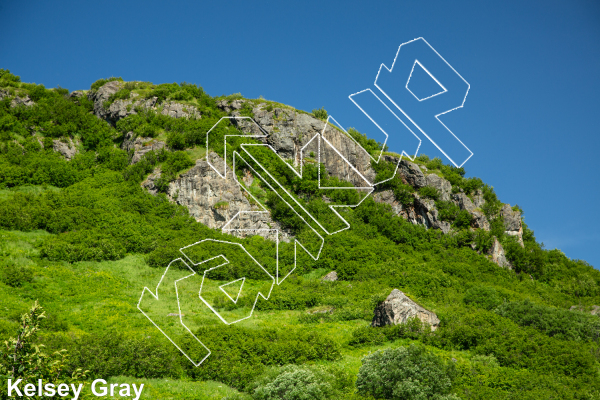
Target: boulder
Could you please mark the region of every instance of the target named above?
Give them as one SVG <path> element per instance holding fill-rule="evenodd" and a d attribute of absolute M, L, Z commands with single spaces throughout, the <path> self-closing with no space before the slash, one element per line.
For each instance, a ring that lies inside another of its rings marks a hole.
<path fill-rule="evenodd" d="M 332 271 L 326 275 L 321 279 L 324 281 L 328 281 L 330 282 L 337 281 L 338 277 L 336 271 Z"/>
<path fill-rule="evenodd" d="M 394 289 L 384 302 L 377 306 L 374 313 L 374 317 L 371 326 L 376 327 L 406 323 L 408 319 L 416 317 L 430 325 L 432 330 L 436 330 L 439 325 L 440 321 L 436 314 L 424 308 L 409 298 L 402 292 L 398 289 Z"/>

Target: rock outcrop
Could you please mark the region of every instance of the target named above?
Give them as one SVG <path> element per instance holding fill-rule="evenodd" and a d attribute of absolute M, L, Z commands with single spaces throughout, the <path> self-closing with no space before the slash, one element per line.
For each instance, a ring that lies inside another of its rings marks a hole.
<path fill-rule="evenodd" d="M 226 228 L 233 229 L 243 229 L 247 231 L 237 232 L 228 232 L 242 237 L 246 236 L 259 235 L 273 240 L 275 234 L 273 230 L 280 229 L 279 240 L 289 241 L 290 234 L 282 229 L 279 223 L 272 220 L 268 212 L 264 212 L 257 206 L 250 203 L 239 183 L 229 174 L 227 179 L 223 179 L 208 163 L 206 159 L 201 159 L 188 171 L 183 173 L 175 180 L 168 185 L 167 196 L 170 200 L 186 207 L 194 218 L 199 222 L 213 229 L 220 229 L 237 214 L 246 211 Z M 160 177 L 160 171 L 155 171 L 141 184 L 155 195 L 158 191 L 153 183 Z M 216 153 L 210 152 L 209 156 L 213 165 L 222 165 L 223 161 Z"/>
<path fill-rule="evenodd" d="M 406 323 L 409 318 L 418 317 L 421 321 L 429 324 L 432 330 L 436 330 L 439 325 L 440 321 L 435 313 L 424 308 L 409 298 L 402 292 L 398 289 L 394 289 L 384 302 L 377 306 L 374 313 L 374 317 L 371 326 L 376 327 Z"/>
<path fill-rule="evenodd" d="M 491 257 L 492 261 L 497 264 L 501 267 L 511 269 L 512 271 L 513 267 L 505 256 L 505 252 L 501 244 L 498 239 L 494 235 L 492 247 L 489 249 L 488 253 Z"/>
<path fill-rule="evenodd" d="M 371 165 L 371 157 L 351 139 L 341 131 L 310 115 L 284 106 L 278 107 L 262 103 L 253 106 L 254 120 L 269 134 L 262 141 L 271 145 L 282 157 L 292 160 L 296 167 L 311 153 L 317 154 L 317 142 L 312 138 L 320 132 L 358 172 L 371 182 L 376 174 Z M 485 202 L 482 192 L 478 190 L 470 196 L 461 191 L 453 193 L 451 182 L 404 157 L 398 164 L 399 158 L 391 155 L 383 155 L 381 159 L 398 165 L 398 173 L 403 183 L 411 186 L 416 189 L 426 186 L 434 187 L 440 194 L 440 200 L 453 202 L 462 210 L 468 211 L 472 215 L 471 228 L 489 230 L 491 224 L 481 209 Z M 393 212 L 414 224 L 418 224 L 447 233 L 453 231 L 450 222 L 440 220 L 435 201 L 414 194 L 414 204 L 406 206 L 400 203 L 389 189 L 373 193 L 373 200 L 391 205 Z M 321 155 L 321 160 L 330 175 L 350 182 L 357 186 L 364 184 L 362 177 L 331 147 L 323 145 Z M 504 217 L 507 234 L 516 236 L 522 244 L 522 231 L 520 213 L 513 211 L 509 206 L 505 206 L 500 213 Z M 220 108 L 234 116 L 239 116 L 245 100 L 228 101 L 223 99 L 217 104 Z M 255 124 L 246 119 L 231 120 L 245 134 L 262 134 Z"/>
<path fill-rule="evenodd" d="M 67 160 L 71 160 L 78 152 L 76 145 L 70 137 L 67 142 L 62 141 L 58 139 L 53 139 L 53 150 L 59 153 L 64 156 Z"/>
<path fill-rule="evenodd" d="M 509 235 L 517 237 L 518 242 L 524 247 L 523 238 L 522 239 L 523 232 L 521 220 L 521 215 L 519 211 L 514 211 L 509 204 L 504 204 L 499 214 L 503 217 L 504 221 L 505 233 Z"/>
<path fill-rule="evenodd" d="M 153 150 L 156 151 L 166 147 L 165 142 L 159 141 L 152 138 L 140 137 L 134 137 L 133 132 L 128 132 L 121 146 L 122 149 L 127 151 L 133 153 L 131 159 L 130 164 L 134 164 L 140 161 L 143 156 L 147 153 Z"/>
<path fill-rule="evenodd" d="M 11 102 L 11 107 L 16 107 L 22 105 L 28 107 L 33 105 L 36 103 L 27 95 L 23 97 L 16 96 Z"/>
<path fill-rule="evenodd" d="M 184 105 L 176 102 L 166 101 L 159 105 L 157 102 L 157 97 L 137 99 L 138 95 L 132 92 L 130 99 L 124 100 L 116 100 L 106 108 L 104 103 L 109 100 L 110 96 L 114 94 L 123 88 L 125 82 L 117 81 L 112 81 L 103 85 L 96 91 L 89 91 L 88 98 L 93 102 L 94 106 L 93 111 L 95 115 L 113 125 L 119 120 L 132 114 L 136 114 L 138 109 L 149 110 L 153 110 L 175 118 L 187 118 L 191 117 L 198 118 L 202 118 L 196 107 Z"/>

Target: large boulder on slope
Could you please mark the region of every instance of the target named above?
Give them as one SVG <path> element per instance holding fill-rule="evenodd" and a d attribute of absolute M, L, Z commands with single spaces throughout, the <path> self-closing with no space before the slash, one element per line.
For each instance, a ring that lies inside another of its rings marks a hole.
<path fill-rule="evenodd" d="M 376 307 L 371 327 L 378 327 L 388 325 L 396 325 L 406 323 L 408 319 L 416 317 L 430 325 L 432 330 L 436 330 L 439 325 L 440 321 L 435 313 L 424 308 L 409 298 L 402 292 L 395 288 L 383 303 Z"/>

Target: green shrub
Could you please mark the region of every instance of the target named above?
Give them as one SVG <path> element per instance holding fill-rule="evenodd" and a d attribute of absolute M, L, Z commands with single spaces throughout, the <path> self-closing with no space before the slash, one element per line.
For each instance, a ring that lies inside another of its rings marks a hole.
<path fill-rule="evenodd" d="M 483 308 L 487 310 L 491 310 L 497 307 L 502 303 L 502 299 L 500 297 L 498 293 L 494 288 L 485 286 L 475 286 L 467 290 L 463 299 L 464 303 L 468 305 L 472 305 Z"/>
<path fill-rule="evenodd" d="M 0 69 L 0 86 L 3 86 L 7 83 L 16 83 L 21 82 L 20 77 L 12 74 L 9 69 Z"/>
<path fill-rule="evenodd" d="M 521 326 L 530 326 L 550 336 L 560 339 L 576 341 L 597 341 L 600 337 L 600 320 L 598 317 L 568 310 L 536 304 L 530 301 L 526 301 L 509 302 L 502 305 L 495 311 L 497 314 L 510 319 Z"/>
<path fill-rule="evenodd" d="M 9 286 L 14 287 L 19 287 L 26 283 L 33 281 L 33 273 L 30 267 L 26 266 L 20 265 L 11 260 L 7 260 L 2 262 L 1 268 L 2 268 L 0 277 L 3 283 Z"/>
<path fill-rule="evenodd" d="M 472 219 L 472 215 L 466 210 L 460 210 L 456 216 L 453 226 L 454 226 L 460 229 L 464 228 L 468 228 L 470 226 Z"/>
<path fill-rule="evenodd" d="M 347 133 L 365 149 L 369 154 L 373 154 L 377 153 L 381 150 L 387 151 L 387 145 L 385 149 L 383 144 L 378 142 L 374 139 L 371 139 L 366 136 L 366 134 L 363 134 L 353 128 L 348 128 Z M 325 119 L 328 117 L 325 113 Z"/>
<path fill-rule="evenodd" d="M 67 367 L 72 368 L 82 365 L 89 371 L 89 376 L 95 378 L 108 378 L 112 376 L 129 376 L 139 378 L 152 378 L 179 377 L 183 373 L 181 354 L 172 346 L 166 346 L 163 336 L 133 336 L 115 331 L 87 335 L 77 338 L 65 335 L 57 335 L 49 337 L 48 347 L 69 349 L 70 356 Z"/>
<path fill-rule="evenodd" d="M 312 112 L 313 116 L 317 118 L 322 120 L 326 120 L 328 117 L 327 111 L 322 107 L 319 109 L 313 109 Z"/>
<path fill-rule="evenodd" d="M 437 201 L 440 195 L 437 189 L 429 186 L 425 186 L 420 188 L 419 189 L 419 193 L 422 197 L 429 198 Z"/>
<path fill-rule="evenodd" d="M 300 367 L 293 365 L 288 365 L 280 370 L 276 376 L 268 376 L 261 381 L 254 390 L 252 394 L 253 399 L 258 400 L 322 400 L 331 398 L 333 393 L 332 386 L 325 380 L 329 378 L 323 372 Z"/>
<path fill-rule="evenodd" d="M 410 400 L 444 400 L 459 399 L 454 395 L 449 393 L 452 386 L 452 382 L 456 375 L 454 367 L 446 364 L 436 356 L 421 347 L 410 345 L 412 346 L 378 351 L 363 358 L 356 382 L 356 387 L 359 394 L 372 396 L 379 399 Z"/>
<path fill-rule="evenodd" d="M 438 200 L 436 203 L 436 207 L 439 213 L 438 215 L 439 219 L 443 221 L 454 222 L 456 219 L 460 211 L 461 211 L 458 205 L 451 201 Z"/>

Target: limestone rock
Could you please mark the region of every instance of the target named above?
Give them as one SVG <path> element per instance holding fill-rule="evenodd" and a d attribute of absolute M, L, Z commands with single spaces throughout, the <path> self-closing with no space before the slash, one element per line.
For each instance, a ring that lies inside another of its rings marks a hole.
<path fill-rule="evenodd" d="M 374 179 L 375 173 L 370 164 L 371 159 L 368 153 L 353 140 L 343 132 L 310 115 L 292 109 L 277 107 L 268 112 L 259 104 L 253 109 L 254 119 L 264 130 L 270 136 L 260 140 L 269 144 L 284 158 L 291 159 L 295 167 L 299 166 L 310 153 L 318 154 L 316 135 L 323 133 L 323 137 L 332 145 L 323 144 L 321 154 L 321 161 L 329 174 L 352 183 L 356 186 L 365 186 L 365 180 L 357 173 L 355 169 L 368 180 Z M 232 123 L 245 134 L 264 134 L 255 124 L 246 119 L 232 119 Z M 232 115 L 237 117 L 241 114 L 235 110 Z"/>
<path fill-rule="evenodd" d="M 11 102 L 11 107 L 16 107 L 22 105 L 27 107 L 31 106 L 35 104 L 28 95 L 26 95 L 23 97 L 16 96 Z"/>
<path fill-rule="evenodd" d="M 479 189 L 478 189 L 474 192 L 473 197 L 473 203 L 475 207 L 480 208 L 485 204 L 485 199 L 484 199 L 482 191 Z"/>
<path fill-rule="evenodd" d="M 96 116 L 107 121 L 112 125 L 131 114 L 136 114 L 138 109 L 153 110 L 158 110 L 158 98 L 154 97 L 147 99 L 135 99 L 139 96 L 133 92 L 130 99 L 120 100 L 115 100 L 107 109 L 104 105 L 111 95 L 117 92 L 123 87 L 124 83 L 119 81 L 113 81 L 105 84 L 96 91 L 88 93 L 88 99 L 94 102 L 94 107 L 93 111 Z M 167 101 L 162 104 L 161 114 L 177 118 L 187 118 L 192 117 L 197 118 L 201 117 L 200 113 L 196 107 L 184 105 L 176 102 Z"/>
<path fill-rule="evenodd" d="M 175 118 L 188 118 L 193 116 L 195 118 L 201 118 L 200 112 L 198 111 L 196 107 L 182 104 L 174 102 L 165 102 L 161 105 L 163 106 L 161 114 L 169 116 Z"/>
<path fill-rule="evenodd" d="M 53 150 L 59 153 L 64 156 L 67 160 L 71 160 L 78 152 L 78 150 L 74 142 L 69 137 L 68 142 L 64 142 L 58 139 L 53 139 Z"/>
<path fill-rule="evenodd" d="M 421 321 L 429 324 L 434 331 L 439 325 L 440 321 L 436 314 L 424 308 L 409 298 L 402 292 L 398 289 L 394 289 L 384 302 L 379 305 L 375 310 L 375 314 L 371 326 L 376 327 L 406 323 L 407 320 L 414 317 L 418 317 Z"/>
<path fill-rule="evenodd" d="M 430 174 L 425 177 L 426 179 L 426 185 L 437 189 L 440 194 L 440 200 L 446 201 L 450 201 L 450 196 L 452 189 L 451 183 L 447 180 L 435 174 Z"/>
<path fill-rule="evenodd" d="M 323 281 L 328 281 L 330 282 L 337 281 L 338 277 L 336 271 L 332 271 L 323 277 L 322 278 Z"/>
<path fill-rule="evenodd" d="M 420 188 L 427 185 L 427 181 L 422 171 L 417 164 L 411 162 L 404 157 L 400 163 L 398 171 L 406 182 L 416 188 Z"/>
<path fill-rule="evenodd" d="M 451 195 L 451 199 L 459 206 L 461 210 L 466 210 L 473 214 L 474 209 L 476 208 L 469 197 L 465 194 L 461 192 L 454 194 Z"/>
<path fill-rule="evenodd" d="M 131 158 L 130 164 L 134 164 L 140 161 L 143 156 L 147 153 L 153 150 L 156 151 L 166 147 L 165 142 L 155 140 L 152 138 L 136 137 L 134 138 L 133 132 L 128 132 L 125 137 L 125 139 L 121 146 L 122 149 L 133 153 L 132 160 Z"/>
<path fill-rule="evenodd" d="M 498 265 L 503 268 L 507 268 L 511 271 L 513 269 L 511 264 L 506 258 L 504 249 L 498 239 L 494 235 L 492 247 L 489 249 L 488 254 L 491 255 L 492 261 Z"/>
<path fill-rule="evenodd" d="M 500 211 L 500 215 L 503 216 L 504 221 L 505 233 L 512 236 L 516 236 L 520 244 L 524 247 L 523 239 L 522 238 L 523 232 L 521 220 L 521 215 L 519 211 L 513 211 L 509 204 L 505 204 Z"/>
<path fill-rule="evenodd" d="M 279 241 L 289 241 L 291 235 L 281 228 L 280 224 L 271 219 L 269 213 L 263 212 L 256 206 L 251 204 L 245 196 L 238 182 L 228 173 L 227 179 L 223 179 L 208 163 L 206 159 L 199 159 L 189 171 L 183 173 L 174 181 L 169 184 L 167 191 L 167 196 L 169 200 L 186 207 L 194 218 L 199 222 L 213 229 L 220 229 L 237 214 L 242 211 L 248 212 L 235 219 L 225 228 L 232 229 L 243 229 L 247 231 L 237 232 L 227 232 L 241 237 L 259 235 L 275 241 L 275 230 L 279 230 Z M 158 192 L 153 182 L 160 177 L 160 171 L 156 170 L 142 184 L 152 195 Z M 210 152 L 209 156 L 213 165 L 222 165 L 223 161 L 216 153 Z"/>

